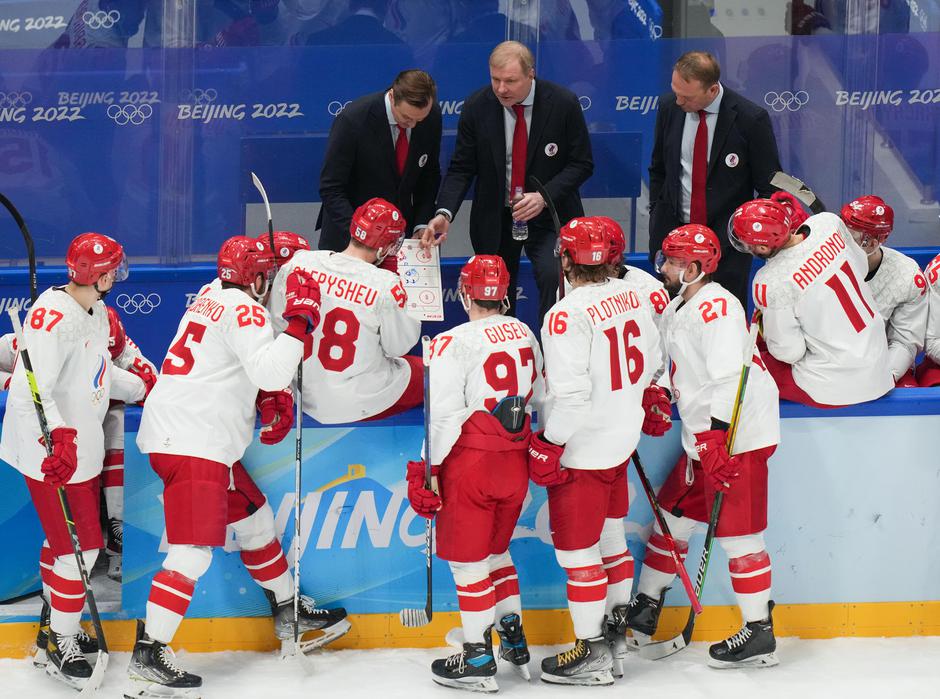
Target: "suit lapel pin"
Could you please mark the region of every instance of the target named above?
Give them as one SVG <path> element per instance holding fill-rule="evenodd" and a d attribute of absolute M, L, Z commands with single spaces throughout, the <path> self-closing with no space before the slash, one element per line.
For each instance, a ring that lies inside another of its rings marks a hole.
<path fill-rule="evenodd" d="M 546 145 L 544 149 L 545 154 L 549 157 L 554 157 L 558 152 L 558 147 L 556 143 L 552 142 Z"/>
<path fill-rule="evenodd" d="M 735 153 L 730 153 L 726 156 L 725 161 L 726 165 L 730 168 L 733 168 L 737 166 L 739 162 L 739 156 Z"/>
<path fill-rule="evenodd" d="M 428 159 L 428 155 L 426 153 L 421 155 L 418 161 L 418 166 L 420 167 L 424 167 Z"/>

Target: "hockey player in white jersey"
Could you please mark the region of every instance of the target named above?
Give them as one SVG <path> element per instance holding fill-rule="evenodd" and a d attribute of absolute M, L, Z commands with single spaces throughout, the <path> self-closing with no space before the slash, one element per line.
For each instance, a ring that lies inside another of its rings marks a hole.
<path fill-rule="evenodd" d="M 137 439 L 141 452 L 149 454 L 151 465 L 164 482 L 164 506 L 168 552 L 161 571 L 154 577 L 147 606 L 146 624 L 140 628 L 129 668 L 131 696 L 197 696 L 202 679 L 175 666 L 168 646 L 184 616 L 198 580 L 211 564 L 212 547 L 224 545 L 226 525 L 233 527 L 245 566 L 271 602 L 276 632 L 281 638 L 292 632 L 293 581 L 276 534 L 271 507 L 238 461 L 253 438 L 257 391 L 283 391 L 310 345 L 310 336 L 319 319 L 319 290 L 316 283 L 300 270 L 287 277 L 283 314 L 287 322 L 286 331 L 275 339 L 269 314 L 263 305 L 274 270 L 274 258 L 266 245 L 252 238 L 236 236 L 224 242 L 217 257 L 221 289 L 206 291 L 186 310 L 162 366 L 161 377 L 144 410 Z M 339 624 L 347 626 L 345 610 L 315 610 L 309 600 L 302 597 L 300 633 Z"/>
<path fill-rule="evenodd" d="M 623 280 L 609 278 L 611 242 L 605 225 L 589 218 L 575 218 L 561 230 L 560 249 L 563 268 L 574 289 L 548 311 L 542 329 L 548 391 L 543 431 L 532 435 L 529 450 L 530 479 L 547 488 L 551 532 L 557 560 L 566 573 L 568 604 L 577 641 L 572 649 L 542 660 L 542 680 L 558 684 L 607 685 L 613 683 L 613 660 L 610 645 L 619 641 L 608 637 L 605 615 L 624 616 L 632 587 L 633 561 L 627 548 L 622 520 L 628 512 L 627 462 L 636 447 L 644 417 L 642 394 L 662 365 L 659 336 L 648 307 L 635 288 Z"/>
<path fill-rule="evenodd" d="M 378 267 L 388 256 L 396 256 L 404 236 L 406 223 L 397 207 L 382 199 L 374 198 L 357 207 L 350 225 L 351 242 L 343 252 L 300 250 L 280 271 L 275 279 L 270 306 L 278 331 L 285 324 L 277 318 L 284 305 L 286 277 L 295 269 L 301 269 L 318 282 L 322 295 L 322 321 L 314 333 L 314 352 L 304 363 L 303 410 L 320 423 L 331 424 L 383 418 L 420 405 L 423 399 L 421 358 L 416 356 L 402 356 L 418 342 L 421 321 L 411 318 L 405 311 L 407 296 L 398 274 Z"/>
<path fill-rule="evenodd" d="M 756 199 L 740 206 L 729 221 L 729 239 L 736 248 L 766 260 L 766 264 L 757 272 L 753 284 L 753 299 L 762 316 L 762 331 L 767 351 L 762 350 L 763 361 L 778 385 L 780 397 L 816 407 L 828 408 L 861 403 L 879 398 L 893 388 L 884 322 L 864 278 L 868 273 L 867 259 L 838 216 L 825 212 L 810 217 L 794 233 L 785 207 L 769 199 Z"/>
<path fill-rule="evenodd" d="M 626 241 L 621 226 L 613 219 L 603 216 L 593 217 L 605 226 L 611 241 L 609 264 L 611 269 L 609 276 L 615 278 L 624 279 L 639 290 L 644 298 L 648 299 L 652 316 L 658 327 L 662 313 L 668 304 L 670 299 L 661 281 L 644 270 L 624 263 L 624 255 L 626 247 Z"/>
<path fill-rule="evenodd" d="M 879 196 L 866 195 L 849 202 L 842 208 L 841 217 L 853 238 L 867 255 L 868 271 L 865 278 L 873 294 L 877 309 L 885 320 L 890 370 L 897 387 L 917 387 L 912 367 L 916 357 L 923 349 L 925 337 L 928 311 L 927 282 L 918 265 L 912 258 L 884 245 L 893 229 L 894 211 Z"/>
<path fill-rule="evenodd" d="M 499 256 L 481 255 L 470 258 L 461 271 L 458 293 L 470 320 L 435 337 L 430 346 L 430 441 L 432 473 L 439 483 L 439 495 L 425 487 L 425 461 L 408 462 L 409 501 L 418 515 L 437 518 L 437 556 L 448 561 L 455 580 L 463 630 L 463 651 L 432 663 L 433 680 L 439 684 L 476 691 L 497 692 L 491 633 L 495 624 L 500 640 L 500 656 L 527 673 L 529 653 L 521 623 L 521 602 L 517 572 L 509 552 L 509 544 L 528 489 L 527 451 L 532 407 L 539 408 L 544 397 L 541 352 L 536 337 L 526 325 L 504 314 L 509 306 L 507 296 L 510 277 L 504 262 Z"/>
<path fill-rule="evenodd" d="M 107 519 L 105 552 L 108 560 L 107 575 L 113 580 L 120 581 L 122 573 L 124 456 L 125 402 L 112 400 L 105 416 L 103 426 L 105 449 L 101 484 L 105 499 Z M 116 309 L 108 305 L 107 310 L 109 322 L 109 351 L 114 365 L 126 370 L 135 372 L 151 384 L 156 381 L 157 369 L 143 354 L 140 349 L 127 334 Z"/>
<path fill-rule="evenodd" d="M 926 329 L 925 348 L 925 358 L 917 368 L 916 375 L 919 386 L 925 387 L 940 386 L 940 255 L 937 255 L 927 266 L 925 270 L 925 276 L 928 286 L 928 320 Z"/>
<path fill-rule="evenodd" d="M 90 571 L 103 544 L 99 518 L 99 489 L 104 450 L 102 424 L 110 399 L 140 401 L 146 396 L 147 386 L 141 378 L 112 365 L 108 350 L 108 318 L 102 298 L 128 274 L 122 245 L 102 234 L 85 233 L 72 240 L 66 258 L 70 283 L 44 291 L 33 304 L 25 320 L 23 332 L 50 431 L 53 452 L 47 456 L 24 368 L 18 361 L 13 371 L 0 440 L 0 457 L 23 474 L 46 538 L 40 560 L 44 599 L 51 606 L 49 625 L 39 632 L 47 637 L 37 650 L 36 664 L 45 666 L 48 673 L 79 689 L 86 684 L 93 671 L 83 654 L 97 652 L 97 641 L 83 633 L 79 624 L 86 597 L 56 489 L 63 487 L 67 496 L 86 565 Z"/>
<path fill-rule="evenodd" d="M 713 231 L 699 224 L 687 224 L 667 234 L 656 263 L 673 298 L 663 315 L 660 329 L 671 369 L 647 393 L 658 393 L 667 406 L 671 397 L 675 398 L 681 420 L 683 452 L 657 495 L 662 514 L 683 558 L 697 523 L 708 522 L 715 494 L 725 492 L 716 535 L 729 559 L 729 571 L 744 623 L 740 632 L 709 648 L 709 664 L 715 667 L 766 667 L 777 664 L 770 601 L 771 565 L 762 534 L 767 525 L 767 461 L 780 441 L 778 389 L 759 359 L 755 358 L 748 380 L 733 457 L 726 452 L 726 440 L 742 364 L 750 347 L 745 313 L 737 297 L 710 279 L 722 255 L 720 243 Z M 638 592 L 628 609 L 627 624 L 639 640 L 655 633 L 666 590 L 676 575 L 675 564 L 659 525 L 654 522 L 638 584 Z M 648 418 L 657 421 L 659 401 L 646 400 Z"/>
<path fill-rule="evenodd" d="M 17 352 L 15 335 L 12 333 L 8 333 L 0 337 L 0 390 L 7 391 L 9 388 Z"/>

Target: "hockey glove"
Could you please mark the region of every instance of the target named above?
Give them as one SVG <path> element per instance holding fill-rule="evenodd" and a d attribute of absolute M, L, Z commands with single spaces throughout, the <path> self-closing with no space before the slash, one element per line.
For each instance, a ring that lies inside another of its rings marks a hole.
<path fill-rule="evenodd" d="M 256 400 L 256 407 L 260 415 L 262 425 L 260 439 L 263 444 L 269 445 L 279 443 L 290 431 L 294 422 L 294 401 L 292 392 L 289 388 L 278 391 L 259 391 Z"/>
<path fill-rule="evenodd" d="M 157 381 L 157 376 L 149 364 L 142 362 L 136 358 L 128 371 L 142 380 L 144 384 L 145 395 L 138 403 L 138 405 L 143 405 L 155 385 Z"/>
<path fill-rule="evenodd" d="M 671 403 L 664 388 L 654 384 L 647 387 L 644 392 L 642 401 L 645 417 L 642 426 L 642 432 L 650 436 L 659 437 L 663 435 L 672 427 L 671 416 Z"/>
<path fill-rule="evenodd" d="M 41 469 L 44 475 L 44 482 L 57 487 L 65 485 L 71 478 L 77 469 L 77 447 L 76 442 L 77 432 L 74 428 L 60 427 L 53 430 L 50 434 L 52 445 L 51 454 L 46 456 L 42 462 Z M 46 446 L 44 438 L 40 436 L 39 441 L 41 445 Z"/>
<path fill-rule="evenodd" d="M 409 461 L 407 465 L 408 499 L 413 510 L 419 515 L 427 519 L 433 519 L 442 506 L 442 497 L 433 490 L 426 487 L 425 480 L 426 462 L 422 461 Z M 431 466 L 432 482 L 439 475 L 440 466 Z"/>
<path fill-rule="evenodd" d="M 728 454 L 726 447 L 726 432 L 722 430 L 711 430 L 696 434 L 696 451 L 705 473 L 717 489 L 730 489 L 731 482 L 739 476 L 738 460 Z"/>
<path fill-rule="evenodd" d="M 528 451 L 528 467 L 531 480 L 538 485 L 548 487 L 562 484 L 570 481 L 571 473 L 561 467 L 560 462 L 564 447 L 544 440 L 544 430 L 531 435 Z"/>
<path fill-rule="evenodd" d="M 390 271 L 398 275 L 398 262 L 397 255 L 389 254 L 376 266 L 382 269 Z"/>
<path fill-rule="evenodd" d="M 312 353 L 312 340 L 311 335 L 319 323 L 320 299 L 320 292 L 319 285 L 303 271 L 295 268 L 286 279 L 286 305 L 282 315 L 288 322 L 286 333 L 299 340 L 304 344 L 303 358 L 307 359 Z"/>

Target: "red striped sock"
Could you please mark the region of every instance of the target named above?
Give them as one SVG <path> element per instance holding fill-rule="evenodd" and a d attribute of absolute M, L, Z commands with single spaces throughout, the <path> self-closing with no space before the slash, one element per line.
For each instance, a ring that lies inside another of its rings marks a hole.
<path fill-rule="evenodd" d="M 576 568 L 565 568 L 567 579 L 567 599 L 576 637 L 584 639 L 598 637 L 601 632 L 601 624 L 604 614 L 608 580 L 602 564 Z"/>
<path fill-rule="evenodd" d="M 124 453 L 123 449 L 107 450 L 104 460 L 101 477 L 101 484 L 103 488 L 118 487 L 123 487 L 124 483 Z"/>
<path fill-rule="evenodd" d="M 494 623 L 495 593 L 493 582 L 489 576 L 479 581 L 465 585 L 456 585 L 457 597 L 465 639 L 468 642 L 482 643 L 485 629 Z"/>
<path fill-rule="evenodd" d="M 170 643 L 189 606 L 194 593 L 195 581 L 175 571 L 162 569 L 154 576 L 147 605 L 146 633 L 152 638 L 164 643 Z"/>
<path fill-rule="evenodd" d="M 250 575 L 260 584 L 274 579 L 288 571 L 287 561 L 279 541 L 274 538 L 271 542 L 259 549 L 247 551 L 241 551 L 241 558 Z"/>
<path fill-rule="evenodd" d="M 731 577 L 732 587 L 737 597 L 745 622 L 756 621 L 767 618 L 771 584 L 771 563 L 770 558 L 766 551 L 729 559 L 729 570 Z"/>

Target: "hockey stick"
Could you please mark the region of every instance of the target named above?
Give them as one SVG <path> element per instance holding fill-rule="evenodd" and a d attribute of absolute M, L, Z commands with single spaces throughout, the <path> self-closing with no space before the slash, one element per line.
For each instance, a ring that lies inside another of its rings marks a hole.
<path fill-rule="evenodd" d="M 688 574 L 683 561 L 677 550 L 677 546 L 663 515 L 652 487 L 643 467 L 637 450 L 633 455 L 633 460 L 637 473 L 650 504 L 655 518 L 662 534 L 668 545 L 670 554 L 673 559 L 679 577 L 691 603 L 692 609 L 695 615 L 702 613 L 703 609 Z"/>
<path fill-rule="evenodd" d="M 553 222 L 556 234 L 556 250 L 560 239 L 561 224 L 554 203 L 552 199 L 539 179 L 534 176 L 530 176 L 529 180 L 534 184 L 538 193 L 542 196 Z M 565 277 L 560 254 L 558 256 L 558 294 L 559 300 L 564 298 L 565 294 Z"/>
<path fill-rule="evenodd" d="M 732 455 L 735 442 L 748 379 L 756 347 L 759 322 L 755 317 L 750 326 L 748 351 L 743 362 L 736 395 L 726 439 L 727 452 Z M 674 638 L 641 646 L 639 650 L 641 656 L 647 659 L 656 660 L 664 658 L 679 652 L 689 645 L 697 616 L 693 608 L 689 614 L 686 625 L 681 633 Z M 700 601 L 709 563 L 724 495 L 723 491 L 719 490 L 715 497 L 706 534 L 702 556 L 700 560 L 695 587 L 696 596 Z"/>
<path fill-rule="evenodd" d="M 302 661 L 305 671 L 311 672 L 312 668 L 301 648 L 299 630 L 300 572 L 301 506 L 302 466 L 302 423 L 303 419 L 302 404 L 303 358 L 298 365 L 296 374 L 297 396 L 295 403 L 295 497 L 294 514 L 295 522 L 293 546 L 294 556 L 294 566 L 293 617 L 294 629 L 293 648 L 294 654 Z M 255 173 L 251 171 L 251 178 L 263 201 L 267 215 L 269 242 L 276 266 L 277 253 L 275 248 L 273 220 L 270 204 L 263 184 Z"/>
<path fill-rule="evenodd" d="M 809 187 L 804 182 L 793 176 L 778 170 L 771 177 L 770 184 L 775 187 L 792 195 L 809 208 L 813 214 L 818 214 L 827 210 L 825 205 Z"/>
<path fill-rule="evenodd" d="M 88 605 L 90 615 L 98 642 L 97 658 L 91 675 L 79 695 L 86 696 L 94 694 L 101 685 L 109 659 L 107 644 L 80 543 L 74 520 L 64 487 L 59 485 L 57 492 Z M 12 323 L 18 347 L 19 357 L 22 361 L 46 449 L 47 455 L 52 456 L 52 440 L 37 383 L 23 334 L 23 329 L 17 311 L 10 307 L 8 314 Z"/>
<path fill-rule="evenodd" d="M 34 245 L 31 235 L 21 214 L 6 196 L 0 193 L 0 202 L 8 211 L 14 219 L 22 235 L 26 247 L 29 271 L 29 281 L 31 301 L 35 302 L 37 295 L 37 277 Z"/>
<path fill-rule="evenodd" d="M 409 608 L 400 610 L 400 623 L 406 627 L 421 627 L 431 622 L 433 616 L 432 599 L 432 577 L 433 519 L 427 518 L 426 523 L 425 543 L 426 547 L 426 603 L 424 609 Z M 424 402 L 425 472 L 425 488 L 432 489 L 431 464 L 430 433 L 430 338 L 426 335 L 421 338 L 422 346 Z"/>

